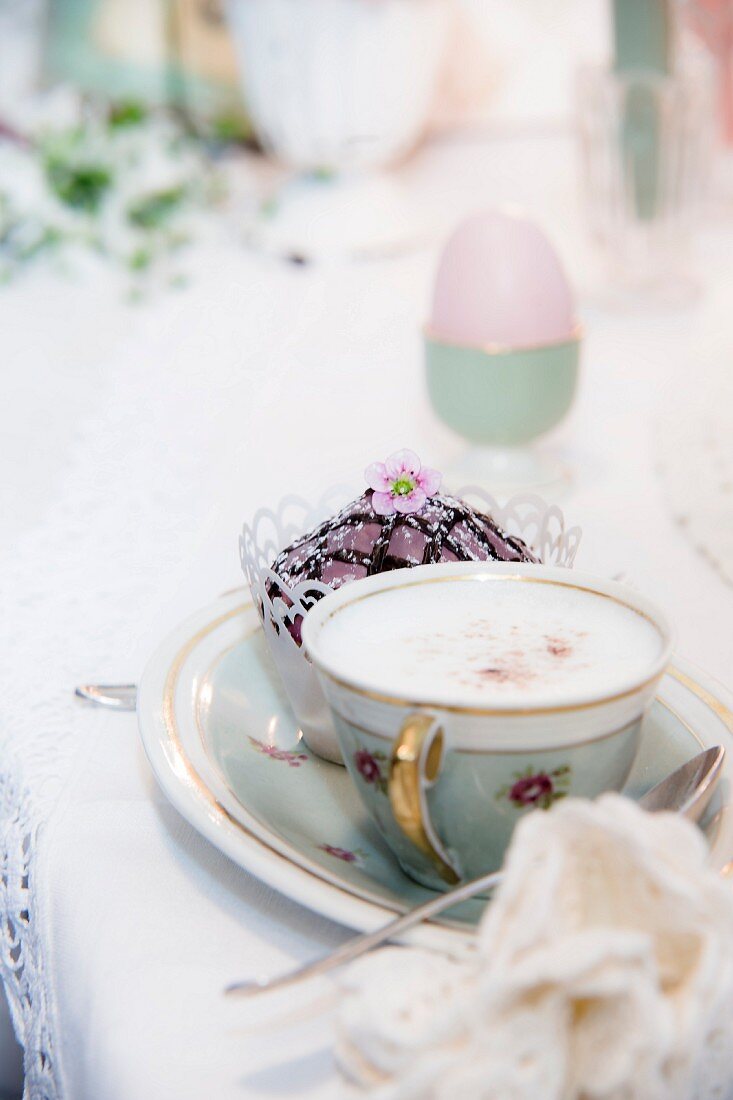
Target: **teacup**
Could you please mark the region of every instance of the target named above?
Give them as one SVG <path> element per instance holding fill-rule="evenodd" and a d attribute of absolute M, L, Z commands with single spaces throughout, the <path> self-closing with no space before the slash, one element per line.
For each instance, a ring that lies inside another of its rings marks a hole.
<path fill-rule="evenodd" d="M 500 867 L 516 821 L 532 809 L 546 809 L 567 796 L 590 797 L 623 787 L 636 757 L 643 717 L 671 655 L 672 633 L 666 617 L 649 600 L 621 584 L 558 568 L 530 564 L 466 562 L 422 567 L 370 577 L 329 594 L 312 609 L 304 622 L 303 639 L 331 709 L 346 764 L 368 810 L 407 874 L 427 887 L 442 889 Z"/>

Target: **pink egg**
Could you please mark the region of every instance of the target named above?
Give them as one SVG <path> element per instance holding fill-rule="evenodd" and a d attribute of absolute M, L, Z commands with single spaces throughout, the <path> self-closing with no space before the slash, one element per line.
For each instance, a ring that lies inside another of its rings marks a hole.
<path fill-rule="evenodd" d="M 524 217 L 491 210 L 470 216 L 457 227 L 442 251 L 435 280 L 430 328 L 434 336 L 446 342 L 475 346 L 497 345 L 502 347 L 519 348 L 560 341 L 569 337 L 576 325 L 576 316 L 572 291 L 555 249 L 538 225 Z"/>

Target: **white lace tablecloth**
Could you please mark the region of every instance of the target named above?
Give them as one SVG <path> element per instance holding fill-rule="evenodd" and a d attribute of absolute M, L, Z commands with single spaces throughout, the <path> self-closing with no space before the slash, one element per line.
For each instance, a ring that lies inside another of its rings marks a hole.
<path fill-rule="evenodd" d="M 237 869 L 189 829 L 157 792 L 138 742 L 134 717 L 85 709 L 71 694 L 78 681 L 137 681 L 148 654 L 167 629 L 219 592 L 239 583 L 236 538 L 244 514 L 289 490 L 311 495 L 405 444 L 439 466 L 457 455 L 459 445 L 431 416 L 423 389 L 420 337 L 433 256 L 429 252 L 385 263 L 300 269 L 249 256 L 231 235 L 198 250 L 191 288 L 139 307 L 125 306 L 103 279 L 75 285 L 35 278 L 0 293 L 3 395 L 0 405 L 0 491 L 4 676 L 0 738 L 0 968 L 26 1055 L 27 1096 L 40 1100 L 138 1100 L 343 1095 L 331 1065 L 328 1010 L 294 998 L 254 1008 L 224 1003 L 219 989 L 233 977 L 276 970 L 335 946 L 348 932 L 295 905 Z M 711 320 L 705 300 L 676 317 L 619 318 L 584 310 L 588 333 L 583 381 L 576 409 L 556 440 L 577 471 L 577 484 L 565 510 L 587 530 L 578 565 L 626 575 L 666 605 L 679 627 L 679 651 L 729 683 L 733 674 L 733 593 L 675 525 L 655 474 L 655 423 L 664 386 L 696 380 L 696 339 Z M 417 192 L 436 208 L 436 234 L 462 212 L 493 201 L 524 201 L 558 240 L 582 290 L 586 277 L 569 140 L 559 135 L 431 146 L 407 170 Z M 718 296 L 731 287 L 723 255 L 707 271 Z M 716 315 L 732 342 L 733 317 Z"/>

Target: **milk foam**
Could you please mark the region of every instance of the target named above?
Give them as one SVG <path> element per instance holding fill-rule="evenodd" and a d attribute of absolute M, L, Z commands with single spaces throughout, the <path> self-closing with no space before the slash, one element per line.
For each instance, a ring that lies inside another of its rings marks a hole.
<path fill-rule="evenodd" d="M 563 701 L 571 697 L 613 693 L 649 675 L 664 646 L 661 634 L 653 624 L 631 608 L 595 593 L 554 583 L 532 583 L 502 578 L 447 580 L 386 590 L 342 607 L 324 626 L 318 643 L 322 658 L 343 677 L 369 683 L 375 690 L 413 700 L 449 701 L 480 705 Z"/>

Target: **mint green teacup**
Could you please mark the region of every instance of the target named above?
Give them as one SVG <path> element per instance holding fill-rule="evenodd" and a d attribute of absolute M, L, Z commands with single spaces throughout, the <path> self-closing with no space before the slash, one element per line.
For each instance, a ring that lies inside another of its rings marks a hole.
<path fill-rule="evenodd" d="M 557 568 L 520 563 L 466 563 L 422 567 L 370 577 L 329 594 L 312 609 L 304 622 L 303 638 L 333 714 L 344 759 L 365 805 L 407 874 L 426 886 L 441 889 L 499 868 L 516 822 L 532 809 L 546 809 L 567 796 L 591 797 L 623 786 L 636 756 L 642 720 L 671 654 L 671 630 L 663 614 L 642 596 L 620 584 Z"/>

